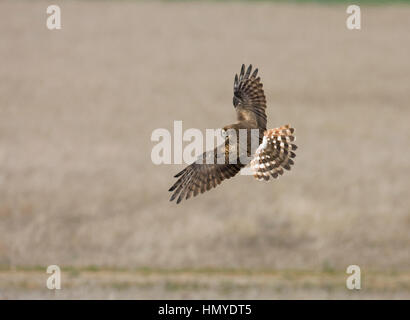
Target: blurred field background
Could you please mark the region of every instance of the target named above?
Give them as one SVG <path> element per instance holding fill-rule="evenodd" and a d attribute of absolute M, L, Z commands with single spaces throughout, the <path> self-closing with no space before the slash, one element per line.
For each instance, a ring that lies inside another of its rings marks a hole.
<path fill-rule="evenodd" d="M 0 298 L 237 298 L 302 298 L 410 298 L 410 151 L 408 145 L 410 137 L 410 6 L 404 4 L 362 5 L 362 31 L 350 31 L 345 27 L 347 3 L 220 2 L 54 1 L 62 9 L 62 31 L 50 31 L 45 26 L 47 1 L 0 1 Z M 248 176 L 238 176 L 210 192 L 178 205 L 169 202 L 168 189 L 182 165 L 154 165 L 151 161 L 151 132 L 157 128 L 173 129 L 173 120 L 183 120 L 183 128 L 219 128 L 234 121 L 235 115 L 232 103 L 233 78 L 243 62 L 259 68 L 268 103 L 268 128 L 290 123 L 296 128 L 298 150 L 294 170 L 272 183 L 261 183 Z M 45 288 L 46 266 L 56 264 L 63 269 L 62 290 L 56 293 Z M 362 272 L 362 289 L 356 292 L 347 291 L 345 269 L 352 264 L 360 265 Z"/>

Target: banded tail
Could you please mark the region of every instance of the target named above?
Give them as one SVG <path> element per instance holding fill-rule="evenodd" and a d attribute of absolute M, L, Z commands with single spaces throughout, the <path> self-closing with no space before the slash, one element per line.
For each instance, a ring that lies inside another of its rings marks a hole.
<path fill-rule="evenodd" d="M 293 142 L 295 141 L 295 137 L 293 136 L 294 130 L 289 124 L 278 128 L 265 130 L 263 141 L 257 149 L 254 157 L 250 164 L 251 168 L 254 173 L 254 177 L 258 180 L 263 180 L 268 181 L 271 177 L 276 178 L 284 173 L 284 169 L 289 171 L 294 163 L 293 159 L 297 155 L 293 152 L 298 148 Z"/>

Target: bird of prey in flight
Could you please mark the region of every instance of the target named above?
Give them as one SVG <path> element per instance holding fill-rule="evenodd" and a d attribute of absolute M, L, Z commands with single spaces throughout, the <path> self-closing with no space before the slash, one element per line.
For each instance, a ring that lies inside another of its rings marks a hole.
<path fill-rule="evenodd" d="M 170 201 L 177 199 L 177 203 L 216 187 L 224 180 L 235 176 L 241 169 L 249 164 L 254 176 L 258 180 L 267 180 L 271 178 L 276 178 L 284 173 L 284 169 L 289 171 L 294 162 L 296 146 L 294 142 L 294 130 L 289 124 L 273 129 L 266 129 L 267 121 L 266 112 L 266 101 L 260 77 L 257 77 L 258 69 L 252 70 L 252 64 L 246 70 L 243 64 L 239 76 L 235 75 L 233 91 L 233 103 L 237 116 L 237 122 L 224 127 L 225 137 L 225 142 L 214 149 L 206 152 L 193 163 L 174 176 L 178 179 L 169 190 L 172 194 Z M 233 139 L 232 133 L 239 137 L 241 130 L 246 132 L 246 142 L 241 144 L 241 139 Z M 256 131 L 258 142 L 254 148 L 251 137 Z M 248 160 L 243 161 L 246 154 Z"/>

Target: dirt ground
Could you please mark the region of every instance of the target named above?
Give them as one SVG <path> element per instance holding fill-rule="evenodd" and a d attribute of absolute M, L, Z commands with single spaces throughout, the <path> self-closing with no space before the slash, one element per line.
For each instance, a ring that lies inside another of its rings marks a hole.
<path fill-rule="evenodd" d="M 46 1 L 0 1 L 0 268 L 0 298 L 53 298 L 43 284 L 46 266 L 55 264 L 72 271 L 58 297 L 67 298 L 372 298 L 409 298 L 410 244 L 410 151 L 408 147 L 410 136 L 410 5 L 362 6 L 362 31 L 351 31 L 346 28 L 346 7 L 342 5 L 228 2 L 181 3 L 118 1 L 61 1 L 62 29 L 51 31 L 46 28 Z M 179 205 L 169 202 L 169 189 L 182 165 L 154 165 L 151 160 L 151 133 L 158 128 L 173 129 L 173 120 L 183 120 L 183 128 L 218 128 L 235 121 L 232 97 L 233 78 L 243 62 L 259 68 L 268 103 L 268 128 L 290 123 L 295 127 L 299 147 L 293 171 L 272 183 L 261 183 L 248 176 L 238 176 L 215 189 Z M 346 267 L 359 264 L 364 275 L 371 272 L 365 285 L 373 291 L 350 292 L 345 287 Z M 169 279 L 161 273 L 150 282 L 141 270 L 183 270 L 191 281 L 186 288 L 177 271 Z M 216 269 L 222 276 L 198 274 L 197 269 Z M 284 283 L 279 279 L 288 272 L 298 274 Z M 315 280 L 311 282 L 297 272 L 314 273 Z M 240 273 L 230 278 L 226 270 L 236 270 Z M 243 270 L 254 270 L 257 276 L 250 276 Z"/>

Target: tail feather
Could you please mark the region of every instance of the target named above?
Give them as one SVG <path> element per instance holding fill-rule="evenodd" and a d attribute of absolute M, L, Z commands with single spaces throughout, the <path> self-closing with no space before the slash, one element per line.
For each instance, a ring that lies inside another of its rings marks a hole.
<path fill-rule="evenodd" d="M 251 168 L 254 173 L 254 177 L 258 180 L 263 180 L 268 181 L 271 177 L 276 178 L 284 173 L 284 169 L 289 171 L 294 163 L 295 162 L 291 159 L 297 157 L 294 151 L 298 148 L 293 142 L 295 141 L 294 132 L 294 128 L 291 128 L 289 124 L 281 127 L 273 129 L 269 129 L 265 131 L 262 143 L 255 152 L 255 156 L 251 162 Z"/>

